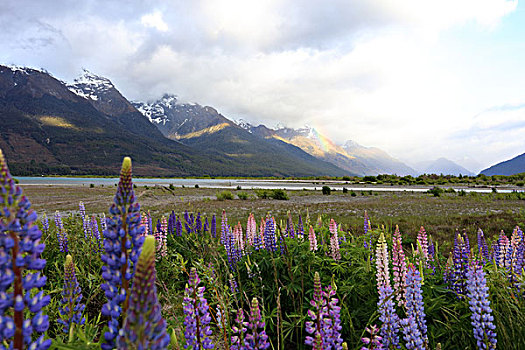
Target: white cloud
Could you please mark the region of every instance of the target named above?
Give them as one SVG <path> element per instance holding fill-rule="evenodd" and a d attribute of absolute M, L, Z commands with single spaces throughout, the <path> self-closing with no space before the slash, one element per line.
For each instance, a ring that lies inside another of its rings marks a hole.
<path fill-rule="evenodd" d="M 155 12 L 144 15 L 141 18 L 141 23 L 146 27 L 151 27 L 156 29 L 159 31 L 164 32 L 168 31 L 169 27 L 168 26 L 164 21 L 162 17 L 162 13 L 159 11 L 155 11 Z"/>

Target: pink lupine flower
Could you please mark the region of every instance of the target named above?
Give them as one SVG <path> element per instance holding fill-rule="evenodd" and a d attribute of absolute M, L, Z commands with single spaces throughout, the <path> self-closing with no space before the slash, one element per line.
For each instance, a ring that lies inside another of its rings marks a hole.
<path fill-rule="evenodd" d="M 310 251 L 317 251 L 318 248 L 316 236 L 315 232 L 312 226 L 310 224 L 309 232 L 309 236 L 308 236 L 310 244 Z"/>
<path fill-rule="evenodd" d="M 399 230 L 399 228 L 396 224 L 396 227 L 393 239 L 393 257 L 392 255 L 394 289 L 399 306 L 402 306 L 404 303 L 404 297 L 406 290 L 406 280 L 407 268 L 405 255 L 402 246 L 402 237 Z"/>
<path fill-rule="evenodd" d="M 418 233 L 417 240 L 419 244 L 418 245 L 417 253 L 418 253 L 425 263 L 428 261 L 428 239 L 427 234 L 423 226 L 421 226 L 420 230 Z M 421 253 L 419 250 L 419 246 L 421 246 Z"/>
<path fill-rule="evenodd" d="M 332 219 L 329 225 L 329 229 L 331 233 L 330 241 L 331 247 L 331 255 L 334 260 L 338 260 L 341 259 L 338 234 L 337 226 L 336 222 Z"/>

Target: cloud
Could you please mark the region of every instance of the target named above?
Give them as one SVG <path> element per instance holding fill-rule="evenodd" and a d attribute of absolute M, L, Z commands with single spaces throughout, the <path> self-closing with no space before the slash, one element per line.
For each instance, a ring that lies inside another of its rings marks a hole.
<path fill-rule="evenodd" d="M 22 64 L 46 68 L 57 77 L 69 80 L 84 67 L 110 78 L 128 98 L 136 100 L 154 99 L 166 92 L 176 93 L 181 99 L 215 106 L 226 116 L 274 125 L 279 122 L 296 127 L 308 124 L 318 127 L 328 136 L 339 142 L 352 139 L 369 146 L 378 146 L 401 158 L 426 159 L 451 154 L 460 156 L 465 149 L 458 139 L 450 136 L 457 130 L 473 130 L 473 125 L 484 125 L 491 121 L 472 117 L 490 105 L 504 104 L 505 93 L 492 94 L 471 83 L 472 79 L 454 55 L 468 58 L 480 56 L 478 52 L 469 52 L 461 47 L 457 53 L 441 39 L 443 34 L 466 27 L 481 33 L 496 31 L 503 18 L 516 10 L 517 0 L 336 0 L 328 2 L 320 0 L 272 0 L 266 1 L 220 0 L 177 1 L 147 0 L 135 1 L 124 6 L 118 0 L 73 2 L 57 0 L 51 3 L 33 0 L 8 0 L 0 3 L 0 62 Z M 469 156 L 475 157 L 490 151 L 475 141 L 469 143 Z M 476 73 L 476 78 L 487 78 L 493 64 L 487 61 Z M 497 139 L 491 139 L 498 149 L 502 147 Z"/>
<path fill-rule="evenodd" d="M 159 11 L 155 11 L 155 12 L 147 14 L 141 17 L 141 23 L 146 27 L 151 27 L 156 29 L 159 31 L 164 32 L 168 31 L 169 27 L 168 26 L 164 21 L 162 17 L 162 15 Z"/>

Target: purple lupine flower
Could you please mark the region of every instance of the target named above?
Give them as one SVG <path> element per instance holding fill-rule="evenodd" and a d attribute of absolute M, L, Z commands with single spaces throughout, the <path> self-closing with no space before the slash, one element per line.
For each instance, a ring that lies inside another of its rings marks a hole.
<path fill-rule="evenodd" d="M 337 304 L 339 299 L 334 298 L 335 294 L 335 290 L 330 285 L 323 292 L 318 271 L 314 276 L 314 296 L 310 303 L 314 310 L 308 310 L 308 315 L 311 321 L 307 321 L 305 325 L 307 333 L 312 334 L 305 338 L 305 344 L 311 346 L 315 349 L 342 349 L 342 340 L 340 332 L 342 328 L 340 318 L 340 308 Z"/>
<path fill-rule="evenodd" d="M 276 243 L 275 230 L 274 219 L 272 218 L 267 218 L 264 231 L 264 241 L 266 250 L 273 253 L 277 250 Z"/>
<path fill-rule="evenodd" d="M 481 228 L 479 228 L 477 234 L 478 251 L 481 258 L 482 258 L 483 264 L 491 260 L 490 259 L 489 251 L 484 234 Z"/>
<path fill-rule="evenodd" d="M 338 235 L 338 231 L 336 222 L 332 219 L 331 220 L 329 226 L 329 230 L 331 234 L 330 241 L 330 253 L 331 257 L 335 260 L 340 260 L 341 258 L 339 243 Z"/>
<path fill-rule="evenodd" d="M 295 233 L 294 226 L 292 218 L 290 211 L 288 211 L 287 223 L 286 230 L 286 236 L 291 238 L 295 238 Z"/>
<path fill-rule="evenodd" d="M 412 349 L 424 349 L 417 344 L 423 344 L 426 349 L 428 344 L 427 331 L 421 285 L 422 279 L 420 275 L 419 270 L 412 265 L 410 265 L 407 274 L 407 288 L 405 296 L 406 313 L 407 317 L 400 322 L 402 326 L 407 348 Z M 415 344 L 414 347 L 409 347 Z"/>
<path fill-rule="evenodd" d="M 393 289 L 388 285 L 386 286 L 382 286 L 379 291 L 379 296 L 378 307 L 380 316 L 379 318 L 382 323 L 380 334 L 382 338 L 382 345 L 386 348 L 397 348 L 399 344 L 399 336 L 400 320 L 395 311 L 393 296 Z"/>
<path fill-rule="evenodd" d="M 45 268 L 46 260 L 40 258 L 46 244 L 40 244 L 42 233 L 36 224 L 37 214 L 30 208 L 31 204 L 27 198 L 22 195 L 22 191 L 11 176 L 3 154 L 0 149 L 0 314 L 0 347 L 7 349 L 30 349 L 47 350 L 51 344 L 51 340 L 45 340 L 44 335 L 49 326 L 48 316 L 43 313 L 42 308 L 49 304 L 50 297 L 36 290 L 44 287 L 47 278 L 40 273 Z M 38 338 L 33 341 L 32 332 L 37 332 Z"/>
<path fill-rule="evenodd" d="M 203 233 L 207 233 L 209 230 L 209 222 L 207 217 L 206 217 L 204 222 L 203 229 L 202 228 Z"/>
<path fill-rule="evenodd" d="M 396 300 L 398 301 L 398 305 L 401 306 L 404 304 L 404 299 L 406 288 L 406 278 L 407 270 L 405 254 L 402 245 L 402 237 L 399 230 L 399 228 L 396 224 L 396 227 L 393 238 L 392 258 L 393 272 L 394 290 L 396 294 Z"/>
<path fill-rule="evenodd" d="M 184 213 L 184 220 L 185 220 L 184 224 L 186 231 L 187 234 L 189 234 L 193 232 L 193 216 L 190 217 L 190 216 L 187 210 Z"/>
<path fill-rule="evenodd" d="M 230 346 L 230 350 L 245 350 L 246 348 L 244 344 L 245 338 L 245 334 L 247 329 L 248 323 L 244 321 L 245 318 L 243 309 L 239 309 L 237 312 L 237 315 L 235 319 L 235 324 L 232 328 L 232 333 L 235 334 L 231 336 L 231 341 L 232 345 Z M 220 309 L 218 313 L 219 315 Z"/>
<path fill-rule="evenodd" d="M 59 308 L 59 312 L 61 317 L 58 322 L 63 325 L 63 332 L 68 335 L 73 324 L 81 325 L 85 323 L 85 319 L 82 315 L 85 305 L 81 303 L 82 297 L 81 290 L 76 275 L 76 268 L 71 255 L 67 254 L 64 270 L 64 282 L 62 294 L 61 306 Z"/>
<path fill-rule="evenodd" d="M 471 323 L 474 329 L 474 337 L 475 337 L 478 349 L 496 349 L 496 344 L 497 342 L 493 315 L 488 298 L 489 294 L 484 271 L 481 266 L 480 266 L 475 263 L 471 263 L 467 273 L 467 295 L 469 299 L 470 310 L 472 311 L 471 319 Z"/>
<path fill-rule="evenodd" d="M 131 158 L 125 157 L 123 161 L 119 182 L 113 204 L 110 208 L 111 217 L 107 217 L 107 230 L 103 232 L 105 238 L 104 243 L 104 253 L 101 257 L 104 264 L 102 268 L 102 276 L 106 282 L 101 285 L 108 301 L 102 306 L 102 315 L 111 317 L 108 323 L 109 331 L 104 334 L 105 341 L 101 346 L 103 350 L 114 349 L 117 336 L 121 327 L 121 313 L 126 314 L 128 307 L 128 299 L 131 281 L 133 277 L 144 239 L 143 233 L 144 229 L 140 224 L 140 205 L 135 202 L 135 197 L 132 181 Z"/>
<path fill-rule="evenodd" d="M 43 213 L 41 220 L 43 232 L 46 235 L 49 230 L 49 221 L 47 216 L 46 213 Z"/>
<path fill-rule="evenodd" d="M 86 212 L 84 203 L 82 202 L 83 201 L 79 202 L 79 210 L 83 225 L 83 229 L 84 233 L 85 241 L 88 242 L 90 241 L 91 235 L 88 218 L 86 216 Z"/>
<path fill-rule="evenodd" d="M 180 219 L 181 218 L 177 218 L 176 225 L 176 235 L 180 237 L 181 235 L 182 237 L 182 223 Z"/>
<path fill-rule="evenodd" d="M 216 232 L 217 234 L 216 227 L 216 218 L 215 214 L 213 214 L 211 222 L 210 231 L 212 237 L 215 238 L 216 238 Z"/>
<path fill-rule="evenodd" d="M 367 248 L 368 248 L 371 252 L 373 248 L 372 245 L 372 235 L 371 231 L 369 236 L 368 238 L 369 240 L 367 243 L 367 237 L 368 233 L 371 229 L 371 226 L 369 218 L 366 210 L 365 209 L 364 216 L 364 247 Z"/>
<path fill-rule="evenodd" d="M 237 282 L 232 274 L 231 273 L 228 281 L 230 288 L 231 293 L 234 294 L 238 292 L 239 292 L 239 290 Z"/>
<path fill-rule="evenodd" d="M 235 247 L 235 240 L 233 235 L 231 232 L 230 228 L 226 228 L 226 230 L 224 234 L 224 239 L 225 243 L 224 246 L 227 254 L 229 266 L 231 270 L 231 271 L 235 271 L 238 259 L 239 258 L 237 249 Z"/>
<path fill-rule="evenodd" d="M 225 210 L 223 210 L 221 224 L 221 235 L 220 239 L 222 244 L 224 245 L 226 244 L 225 239 L 226 241 L 226 235 L 228 228 L 228 221 Z"/>
<path fill-rule="evenodd" d="M 299 215 L 298 222 L 297 234 L 298 234 L 300 238 L 304 238 L 304 226 L 301 215 Z"/>
<path fill-rule="evenodd" d="M 159 350 L 166 349 L 170 342 L 170 338 L 166 331 L 166 323 L 161 314 L 161 306 L 157 297 L 157 292 L 155 284 L 156 279 L 155 258 L 155 238 L 149 235 L 144 242 L 140 256 L 138 260 L 129 299 L 129 305 L 122 328 L 119 333 L 117 340 L 118 349 L 142 349 Z"/>
<path fill-rule="evenodd" d="M 202 233 L 202 221 L 200 212 L 199 211 L 195 220 L 195 229 L 197 233 Z"/>
<path fill-rule="evenodd" d="M 169 215 L 168 220 L 167 232 L 169 235 L 173 235 L 174 231 L 175 224 L 174 219 L 175 215 L 173 210 Z"/>
<path fill-rule="evenodd" d="M 68 235 L 64 228 L 63 224 L 62 217 L 58 209 L 55 213 L 54 219 L 57 232 L 57 237 L 61 253 L 62 252 L 68 252 Z"/>
<path fill-rule="evenodd" d="M 93 215 L 91 218 L 90 226 L 91 228 L 91 232 L 96 244 L 96 252 L 101 252 L 102 250 L 103 243 L 100 234 L 98 227 L 98 224 L 95 216 Z"/>
<path fill-rule="evenodd" d="M 454 248 L 452 258 L 452 269 L 448 279 L 450 285 L 453 291 L 457 293 L 458 298 L 463 298 L 465 293 L 466 283 L 466 273 L 468 268 L 469 256 L 469 252 L 465 243 L 464 238 L 457 231 L 454 243 Z"/>
<path fill-rule="evenodd" d="M 266 349 L 271 345 L 268 341 L 268 337 L 265 332 L 265 323 L 262 318 L 257 298 L 253 298 L 251 303 L 249 319 L 248 326 L 247 324 L 248 331 L 245 338 L 245 342 L 246 350 Z"/>
<path fill-rule="evenodd" d="M 100 224 L 102 232 L 105 232 L 103 231 L 107 230 L 107 223 L 105 213 L 103 213 L 101 218 L 100 219 Z"/>
<path fill-rule="evenodd" d="M 212 331 L 209 325 L 211 318 L 207 301 L 204 295 L 205 287 L 199 287 L 200 280 L 195 268 L 191 268 L 189 281 L 185 289 L 185 295 L 183 301 L 183 310 L 185 317 L 184 324 L 185 328 L 186 348 L 190 347 L 196 350 L 209 349 L 213 349 L 214 345 L 211 340 Z"/>
<path fill-rule="evenodd" d="M 160 257 L 166 257 L 167 253 L 167 223 L 166 219 L 163 215 L 160 221 L 159 219 L 158 231 L 155 237 L 157 241 L 157 250 L 159 253 Z"/>

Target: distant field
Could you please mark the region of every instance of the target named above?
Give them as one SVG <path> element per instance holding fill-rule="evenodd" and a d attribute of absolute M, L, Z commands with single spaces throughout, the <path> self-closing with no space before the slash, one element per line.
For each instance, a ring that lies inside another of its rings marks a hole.
<path fill-rule="evenodd" d="M 457 193 L 443 193 L 438 198 L 426 193 L 397 192 L 393 193 L 362 191 L 356 191 L 354 196 L 337 191 L 329 195 L 322 195 L 321 191 L 288 191 L 289 200 L 259 199 L 253 190 L 231 191 L 235 199 L 219 201 L 215 195 L 221 190 L 196 188 L 177 188 L 171 189 L 165 186 L 148 187 L 138 186 L 135 190 L 137 199 L 143 211 L 150 211 L 151 215 L 156 219 L 173 211 L 178 214 L 186 210 L 200 212 L 205 216 L 220 215 L 225 209 L 230 219 L 230 224 L 239 221 L 245 224 L 247 213 L 253 212 L 258 219 L 269 212 L 278 220 L 284 218 L 289 210 L 294 216 L 301 214 L 304 220 L 308 212 L 312 224 L 320 214 L 326 219 L 333 218 L 345 229 L 355 234 L 363 233 L 363 212 L 367 210 L 373 226 L 384 225 L 389 228 L 399 225 L 402 232 L 414 238 L 422 224 L 436 240 L 449 242 L 456 228 L 460 230 L 465 229 L 473 238 L 478 228 L 482 228 L 489 238 L 503 230 L 509 234 L 516 225 L 525 226 L 525 201 L 517 199 L 519 194 L 504 194 L 498 193 L 480 194 L 472 193 L 461 196 Z M 88 213 L 99 214 L 108 212 L 108 205 L 113 199 L 115 187 L 63 186 L 24 186 L 24 193 L 28 195 L 39 214 L 44 211 L 49 215 L 58 210 L 64 213 L 77 212 L 79 202 L 84 201 Z M 240 200 L 237 195 L 242 192 L 249 194 L 247 200 Z"/>

